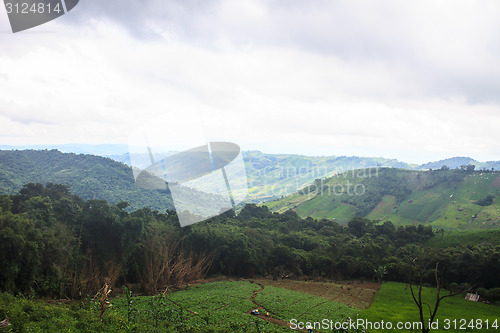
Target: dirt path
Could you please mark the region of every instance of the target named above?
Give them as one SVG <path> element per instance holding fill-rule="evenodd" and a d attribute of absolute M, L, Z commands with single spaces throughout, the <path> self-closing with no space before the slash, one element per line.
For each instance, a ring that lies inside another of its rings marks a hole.
<path fill-rule="evenodd" d="M 319 303 L 311 307 L 299 315 L 298 314 L 297 318 L 301 318 L 303 316 L 311 310 L 315 308 L 328 302 L 330 301 L 328 300 L 325 301 L 320 303 Z"/>
<path fill-rule="evenodd" d="M 284 327 L 290 328 L 290 323 L 276 318 L 273 318 L 271 314 L 270 315 L 270 311 L 260 304 L 257 303 L 255 299 L 260 292 L 264 289 L 263 285 L 257 282 L 250 280 L 249 281 L 250 283 L 257 284 L 260 288 L 260 289 L 253 292 L 251 298 L 252 303 L 260 310 L 264 310 L 263 312 L 259 311 L 259 315 L 253 315 L 258 318 L 275 324 Z M 307 330 L 303 330 L 297 329 L 293 331 L 301 332 L 305 332 L 307 333 Z M 269 315 L 265 314 L 269 313 Z M 251 311 L 248 312 L 251 313 Z"/>
<path fill-rule="evenodd" d="M 492 184 L 494 186 L 500 186 L 500 176 L 497 176 L 495 180 Z"/>
<path fill-rule="evenodd" d="M 360 309 L 365 309 L 369 307 L 380 287 L 380 284 L 374 283 L 368 283 L 352 282 L 344 284 L 320 282 L 314 282 L 294 280 L 282 280 L 276 281 L 268 279 L 259 279 L 254 281 L 263 285 L 267 285 L 305 293 L 310 295 L 322 297 L 329 300 L 337 302 Z"/>

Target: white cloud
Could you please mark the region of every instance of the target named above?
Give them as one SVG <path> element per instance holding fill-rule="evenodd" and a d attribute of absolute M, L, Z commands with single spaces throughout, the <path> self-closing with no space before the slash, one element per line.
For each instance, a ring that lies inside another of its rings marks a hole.
<path fill-rule="evenodd" d="M 174 114 L 180 122 L 190 120 L 180 111 L 187 106 L 199 108 L 209 137 L 231 139 L 247 148 L 310 154 L 345 154 L 362 152 L 366 155 L 382 155 L 423 162 L 428 158 L 466 155 L 485 160 L 500 159 L 500 135 L 496 129 L 500 107 L 498 96 L 500 50 L 496 35 L 500 27 L 496 17 L 500 9 L 497 2 L 383 2 L 354 1 L 297 3 L 286 7 L 259 1 L 209 2 L 199 6 L 154 1 L 146 2 L 135 18 L 125 9 L 113 16 L 111 2 L 102 7 L 108 10 L 107 18 L 88 19 L 98 4 L 88 0 L 60 19 L 26 33 L 0 35 L 0 128 L 2 144 L 127 142 L 128 133 L 142 121 L 166 112 Z M 73 17 L 79 24 L 70 24 Z"/>

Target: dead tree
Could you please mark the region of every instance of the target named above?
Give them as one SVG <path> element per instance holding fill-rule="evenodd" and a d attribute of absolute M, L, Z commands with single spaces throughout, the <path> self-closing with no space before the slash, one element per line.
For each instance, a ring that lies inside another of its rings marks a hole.
<path fill-rule="evenodd" d="M 95 297 L 99 296 L 100 312 L 100 320 L 102 323 L 104 314 L 109 307 L 111 307 L 111 305 L 109 301 L 108 302 L 108 297 L 111 292 L 111 289 L 107 283 L 101 288 L 101 289 Z"/>
<path fill-rule="evenodd" d="M 210 267 L 214 257 L 214 253 L 207 255 L 202 254 L 196 255 L 192 252 L 184 251 L 181 246 L 181 241 L 168 237 L 162 237 L 158 235 L 152 235 L 145 243 L 143 252 L 144 254 L 140 279 L 143 289 L 148 293 L 152 294 L 166 290 L 170 287 L 181 287 L 189 282 L 203 277 Z"/>
<path fill-rule="evenodd" d="M 9 323 L 9 319 L 8 317 L 4 319 L 5 320 L 0 321 L 0 328 L 4 328 L 10 326 L 11 324 Z"/>
<path fill-rule="evenodd" d="M 451 297 L 470 289 L 470 288 L 462 290 L 459 292 L 450 290 L 448 294 L 444 295 L 440 295 L 441 291 L 441 283 L 438 272 L 439 262 L 437 262 L 434 271 L 434 275 L 436 283 L 436 295 L 434 303 L 432 306 L 428 303 L 422 300 L 422 290 L 424 281 L 423 277 L 425 272 L 430 264 L 430 261 L 422 267 L 418 267 L 416 263 L 416 257 L 411 263 L 417 268 L 418 274 L 418 291 L 414 290 L 414 287 L 410 278 L 409 284 L 411 292 L 412 297 L 419 310 L 419 315 L 420 321 L 422 325 L 422 333 L 429 333 L 431 326 L 434 321 L 437 314 L 438 309 L 442 300 L 448 297 Z M 425 320 L 424 311 L 424 307 L 428 308 L 429 313 L 429 317 L 427 321 Z"/>

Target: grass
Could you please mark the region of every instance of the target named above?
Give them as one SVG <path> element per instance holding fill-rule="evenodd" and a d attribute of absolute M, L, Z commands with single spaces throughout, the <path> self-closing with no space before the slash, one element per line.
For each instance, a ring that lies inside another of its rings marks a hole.
<path fill-rule="evenodd" d="M 450 193 L 444 188 L 430 190 L 416 192 L 408 199 L 401 203 L 398 208 L 398 214 L 403 217 L 417 220 L 423 222 L 430 222 L 436 219 L 441 215 L 443 210 L 453 202 L 449 197 Z"/>
<path fill-rule="evenodd" d="M 300 217 L 314 216 L 318 218 L 334 219 L 340 223 L 345 223 L 354 217 L 354 207 L 350 205 L 342 203 L 337 200 L 333 201 L 333 197 L 329 197 L 317 196 L 313 199 L 305 202 L 296 209 L 296 210 Z"/>
<path fill-rule="evenodd" d="M 39 300 L 31 300 L 17 297 L 7 294 L 0 294 L 0 318 L 8 317 L 12 325 L 1 332 L 221 332 L 285 332 L 289 330 L 267 321 L 258 319 L 247 313 L 256 306 L 249 300 L 253 292 L 260 287 L 248 282 L 216 282 L 193 287 L 187 290 L 159 296 L 137 296 L 129 297 L 125 295 L 116 298 L 111 301 L 112 306 L 105 312 L 102 323 L 99 316 L 99 306 L 94 301 L 83 303 L 74 302 L 71 306 L 64 304 L 53 304 Z"/>
<path fill-rule="evenodd" d="M 359 310 L 355 308 L 317 296 L 270 286 L 265 286 L 256 298 L 257 303 L 270 311 L 276 317 L 288 322 L 292 319 L 296 319 L 305 322 L 311 322 L 320 321 L 325 318 L 335 321 L 341 321 L 345 318 L 350 317 L 355 317 Z"/>
<path fill-rule="evenodd" d="M 418 310 L 412 299 L 410 291 L 404 283 L 389 282 L 383 284 L 369 309 L 361 311 L 360 317 L 372 322 L 392 322 L 395 328 L 397 322 L 419 322 Z M 436 318 L 440 324 L 441 329 L 437 330 L 432 330 L 432 332 L 445 332 L 456 331 L 451 329 L 446 331 L 444 328 L 445 320 L 452 320 L 457 319 L 459 324 L 462 318 L 469 324 L 471 320 L 475 321 L 479 319 L 485 322 L 487 319 L 491 325 L 496 319 L 500 326 L 500 308 L 497 306 L 473 302 L 465 300 L 462 295 L 457 295 L 443 300 L 438 310 Z M 423 299 L 431 303 L 435 298 L 436 289 L 432 288 L 423 288 Z M 476 331 L 487 332 L 499 332 L 495 329 L 488 329 L 483 328 L 479 330 L 475 329 L 467 328 L 463 332 L 472 332 Z M 379 332 L 376 330 L 370 330 L 370 332 Z M 407 330 L 416 332 L 419 330 Z M 442 295 L 446 293 L 443 289 Z"/>
<path fill-rule="evenodd" d="M 0 293 L 0 318 L 9 318 L 10 326 L 0 331 L 3 332 L 89 332 L 119 332 L 120 322 L 117 318 L 109 319 L 109 325 L 100 322 L 97 309 L 85 308 L 76 303 L 72 306 L 64 304 L 53 304 L 38 300 L 32 300 L 21 297 L 15 297 L 6 293 Z"/>
<path fill-rule="evenodd" d="M 265 285 L 262 289 L 260 285 L 246 281 L 222 281 L 193 286 L 185 290 L 158 296 L 131 296 L 123 295 L 112 300 L 112 307 L 105 312 L 102 323 L 99 318 L 99 308 L 95 301 L 74 302 L 70 305 L 59 303 L 28 299 L 0 293 L 0 318 L 9 317 L 12 325 L 1 332 L 253 332 L 291 332 L 287 327 L 281 326 L 293 319 L 303 322 L 319 322 L 326 318 L 334 322 L 342 322 L 349 318 L 355 320 L 358 316 L 373 323 L 382 321 L 394 323 L 418 321 L 417 309 L 405 284 L 392 282 L 384 283 L 369 309 L 363 310 L 348 306 L 329 299 L 307 293 Z M 446 319 L 464 319 L 468 323 L 472 320 L 488 320 L 490 324 L 496 320 L 500 321 L 500 307 L 463 300 L 463 296 L 454 296 L 443 301 L 439 309 L 437 319 L 443 325 Z M 264 311 L 269 311 L 271 320 L 250 315 L 249 311 L 257 307 Z M 435 288 L 424 288 L 423 298 L 432 301 L 435 294 Z M 467 329 L 463 331 L 499 332 L 497 330 L 477 330 Z M 252 300 L 252 295 L 255 295 L 257 306 Z"/>
<path fill-rule="evenodd" d="M 251 296 L 253 292 L 259 289 L 258 285 L 243 281 L 221 282 L 208 283 L 192 287 L 186 290 L 173 293 L 155 298 L 150 296 L 139 296 L 133 298 L 133 321 L 142 327 L 146 327 L 150 330 L 158 329 L 163 332 L 166 328 L 171 331 L 234 332 L 258 332 L 279 332 L 287 330 L 277 325 L 263 320 L 257 319 L 248 312 L 256 306 L 251 301 Z M 127 297 L 120 297 L 112 302 L 117 313 L 122 316 L 128 316 Z M 158 325 L 157 318 L 161 319 Z"/>
<path fill-rule="evenodd" d="M 99 315 L 100 309 L 97 301 L 74 302 L 70 305 L 16 297 L 9 294 L 0 294 L 0 318 L 8 317 L 12 325 L 1 332 L 222 332 L 291 332 L 287 325 L 288 321 L 293 318 L 308 320 L 327 318 L 339 319 L 356 314 L 359 310 L 324 298 L 304 293 L 268 286 L 261 290 L 260 285 L 246 281 L 222 281 L 193 286 L 185 290 L 157 296 L 135 296 L 126 293 L 111 300 L 112 306 L 105 311 L 102 323 Z M 253 296 L 262 310 L 270 311 L 270 316 L 265 318 L 252 316 L 249 312 L 258 306 L 252 301 Z"/>
<path fill-rule="evenodd" d="M 453 247 L 462 245 L 464 246 L 475 245 L 483 243 L 488 243 L 494 245 L 500 245 L 500 230 L 445 230 L 443 234 L 437 232 L 435 236 L 428 240 L 425 245 L 429 247 L 436 247 L 440 248 Z"/>
<path fill-rule="evenodd" d="M 387 219 L 387 216 L 391 214 L 395 205 L 396 205 L 396 198 L 395 196 L 385 195 L 382 200 L 373 210 L 370 214 L 367 215 L 367 218 L 374 220 L 379 219 L 383 219 L 383 220 Z"/>
<path fill-rule="evenodd" d="M 430 224 L 435 228 L 443 228 L 449 230 L 487 230 L 500 229 L 500 187 L 496 181 L 499 173 L 485 173 L 477 172 L 458 181 L 447 182 L 442 181 L 433 186 L 433 180 L 438 174 L 428 174 L 421 172 L 399 170 L 394 172 L 406 180 L 401 184 L 408 184 L 413 192 L 399 202 L 394 195 L 385 195 L 381 197 L 378 205 L 365 217 L 376 220 L 391 221 L 398 225 L 421 224 Z M 266 204 L 272 211 L 283 212 L 289 209 L 293 209 L 302 217 L 306 217 L 334 219 L 341 223 L 349 221 L 355 214 L 356 207 L 340 203 L 341 197 L 319 191 L 315 193 L 294 194 Z M 356 178 L 351 171 L 342 175 L 329 178 L 323 183 L 318 183 L 312 187 L 319 189 L 324 184 L 328 185 L 330 189 L 341 188 L 346 185 L 348 181 L 352 184 L 363 184 L 370 187 L 369 182 L 375 182 L 375 186 L 384 186 L 384 176 L 368 178 Z M 495 197 L 493 204 L 489 206 L 481 206 L 474 203 L 492 193 Z"/>

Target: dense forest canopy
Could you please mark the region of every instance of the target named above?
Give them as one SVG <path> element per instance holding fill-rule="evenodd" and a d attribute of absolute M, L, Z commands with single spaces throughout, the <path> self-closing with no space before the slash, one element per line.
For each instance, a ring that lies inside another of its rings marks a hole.
<path fill-rule="evenodd" d="M 123 200 L 127 201 L 131 207 L 136 209 L 148 206 L 163 211 L 173 208 L 172 199 L 168 190 L 145 190 L 135 184 L 132 168 L 108 158 L 90 155 L 81 155 L 70 153 L 62 153 L 56 150 L 50 150 L 38 151 L 34 150 L 14 151 L 0 151 L 0 193 L 9 194 L 19 191 L 25 183 L 54 183 L 68 185 L 73 193 L 86 200 L 95 199 L 105 200 L 112 204 L 116 204 Z"/>
<path fill-rule="evenodd" d="M 377 222 L 358 217 L 353 218 L 345 227 L 326 219 L 301 218 L 293 211 L 274 213 L 264 206 L 246 205 L 237 216 L 232 210 L 202 223 L 180 228 L 175 211 L 162 213 L 145 207 L 131 212 L 126 210 L 128 203 L 122 202 L 113 205 L 101 200 L 85 200 L 71 194 L 66 185 L 46 184 L 27 184 L 16 195 L 0 195 L 0 290 L 51 296 L 79 297 L 97 291 L 105 281 L 111 284 L 136 284 L 142 291 L 151 293 L 175 285 L 181 285 L 206 273 L 239 276 L 272 276 L 278 278 L 284 275 L 307 278 L 359 279 L 408 281 L 412 260 L 427 261 L 439 261 L 444 269 L 444 283 L 466 283 L 485 288 L 499 287 L 498 278 L 500 274 L 500 246 L 487 243 L 438 249 L 424 246 L 424 242 L 440 235 L 429 226 L 396 226 L 389 221 Z M 433 276 L 429 273 L 428 281 L 433 282 Z"/>

